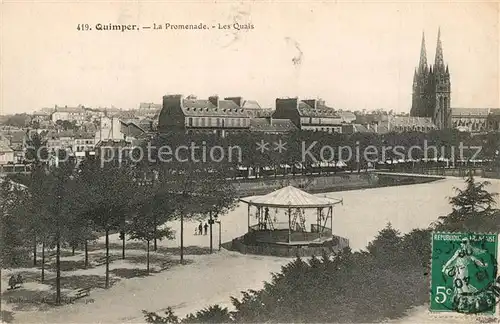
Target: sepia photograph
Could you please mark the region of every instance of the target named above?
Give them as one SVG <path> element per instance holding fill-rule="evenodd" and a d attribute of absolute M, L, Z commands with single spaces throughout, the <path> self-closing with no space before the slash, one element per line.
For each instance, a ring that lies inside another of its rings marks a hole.
<path fill-rule="evenodd" d="M 442 323 L 500 323 L 500 1 L 258 1 L 170 0 L 50 1 L 1 0 L 0 9 L 0 323 Z"/>

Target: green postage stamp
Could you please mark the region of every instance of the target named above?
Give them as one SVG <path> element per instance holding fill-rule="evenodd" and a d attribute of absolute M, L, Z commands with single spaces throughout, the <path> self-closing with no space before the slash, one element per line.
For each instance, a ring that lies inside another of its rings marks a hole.
<path fill-rule="evenodd" d="M 496 305 L 500 297 L 500 278 L 497 270 L 498 234 L 450 233 L 435 232 L 432 236 L 431 285 L 431 295 L 430 308 L 431 312 L 455 312 L 473 314 L 496 314 Z"/>

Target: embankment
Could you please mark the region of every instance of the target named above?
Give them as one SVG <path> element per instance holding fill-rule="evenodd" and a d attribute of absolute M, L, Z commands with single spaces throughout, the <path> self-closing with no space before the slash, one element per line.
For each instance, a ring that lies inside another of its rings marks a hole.
<path fill-rule="evenodd" d="M 324 175 L 297 175 L 293 177 L 280 178 L 238 179 L 233 184 L 239 196 L 263 195 L 288 185 L 296 187 L 312 193 L 330 192 L 372 188 L 415 184 L 431 182 L 444 178 L 440 176 L 428 176 L 413 174 L 396 174 L 372 172 L 365 172 L 363 173 L 348 173 Z"/>

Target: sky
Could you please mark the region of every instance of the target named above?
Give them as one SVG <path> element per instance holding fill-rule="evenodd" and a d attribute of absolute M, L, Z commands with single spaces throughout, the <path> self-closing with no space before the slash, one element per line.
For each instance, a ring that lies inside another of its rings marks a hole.
<path fill-rule="evenodd" d="M 499 3 L 455 3 L 323 2 L 234 1 L 102 2 L 13 2 L 5 0 L 1 3 L 0 83 L 0 114 L 36 111 L 42 107 L 65 106 L 116 107 L 125 109 L 136 108 L 140 102 L 161 103 L 163 94 L 193 94 L 203 99 L 215 94 L 221 96 L 241 96 L 245 99 L 257 100 L 263 107 L 273 108 L 277 97 L 323 98 L 330 107 L 347 110 L 380 109 L 409 112 L 411 105 L 412 78 L 419 61 L 421 38 L 424 31 L 429 64 L 434 62 L 438 28 L 440 28 L 445 62 L 449 65 L 452 86 L 451 107 L 500 107 Z M 154 25 L 204 23 L 213 28 L 206 30 L 165 30 L 141 29 Z M 99 24 L 136 24 L 142 28 L 137 31 L 98 31 L 95 26 Z M 218 24 L 234 24 L 253 24 L 254 30 L 218 30 Z M 77 30 L 77 24 L 89 24 L 91 31 Z"/>

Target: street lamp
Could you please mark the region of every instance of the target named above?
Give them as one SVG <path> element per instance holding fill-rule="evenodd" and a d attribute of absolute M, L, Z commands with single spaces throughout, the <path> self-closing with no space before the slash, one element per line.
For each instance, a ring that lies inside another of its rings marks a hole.
<path fill-rule="evenodd" d="M 219 245 L 218 249 L 220 252 L 221 248 L 221 221 L 216 219 L 218 218 L 218 217 L 217 213 L 214 217 L 215 219 L 215 223 L 217 223 L 219 228 Z"/>
<path fill-rule="evenodd" d="M 219 252 L 221 248 L 221 222 L 217 220 L 218 218 L 218 214 L 213 212 L 210 212 L 209 217 L 210 233 L 210 253 L 214 252 L 213 251 L 213 243 L 212 230 L 212 226 L 215 222 L 216 223 L 219 225 Z"/>

